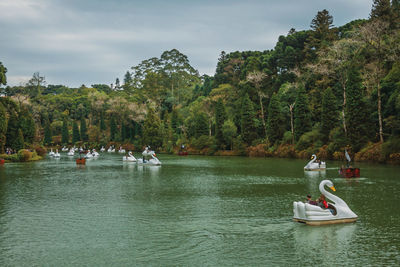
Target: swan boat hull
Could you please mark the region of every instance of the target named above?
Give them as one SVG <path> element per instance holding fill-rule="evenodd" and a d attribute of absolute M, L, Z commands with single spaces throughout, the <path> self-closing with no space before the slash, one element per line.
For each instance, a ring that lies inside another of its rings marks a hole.
<path fill-rule="evenodd" d="M 293 221 L 306 224 L 315 226 L 332 224 L 349 223 L 355 222 L 358 218 L 358 216 L 348 208 L 341 206 L 336 206 L 329 202 L 329 209 L 324 209 L 318 206 L 306 203 L 300 202 L 293 202 L 293 213 L 294 211 Z"/>
<path fill-rule="evenodd" d="M 314 226 L 327 225 L 332 224 L 351 223 L 356 221 L 358 219 L 356 218 L 343 219 L 325 220 L 319 220 L 321 221 L 313 220 L 308 220 L 293 218 L 293 222 L 294 221 L 301 223 L 304 223 L 308 225 Z"/>
<path fill-rule="evenodd" d="M 304 167 L 304 171 L 322 171 L 326 170 L 326 164 L 324 163 L 319 164 L 317 163 L 311 163 L 313 164 L 308 164 L 308 165 Z"/>

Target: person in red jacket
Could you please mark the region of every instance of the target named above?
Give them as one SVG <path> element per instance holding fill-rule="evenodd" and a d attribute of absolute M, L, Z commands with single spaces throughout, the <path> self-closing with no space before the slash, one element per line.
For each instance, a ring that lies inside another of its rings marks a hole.
<path fill-rule="evenodd" d="M 322 194 L 321 194 L 318 200 L 318 205 L 322 208 L 326 208 L 324 209 L 328 208 L 328 204 L 324 195 Z"/>

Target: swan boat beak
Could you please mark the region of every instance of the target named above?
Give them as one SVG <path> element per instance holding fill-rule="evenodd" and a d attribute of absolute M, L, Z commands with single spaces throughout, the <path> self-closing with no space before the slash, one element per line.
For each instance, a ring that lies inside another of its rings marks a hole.
<path fill-rule="evenodd" d="M 330 189 L 332 189 L 335 193 L 336 190 L 334 186 L 331 186 Z"/>

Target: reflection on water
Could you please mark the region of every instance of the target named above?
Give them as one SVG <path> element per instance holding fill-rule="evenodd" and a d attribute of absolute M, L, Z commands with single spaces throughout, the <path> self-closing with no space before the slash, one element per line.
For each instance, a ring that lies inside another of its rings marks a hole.
<path fill-rule="evenodd" d="M 353 250 L 353 235 L 357 227 L 356 222 L 351 224 L 330 225 L 324 226 L 309 226 L 300 224 L 294 227 L 293 234 L 295 253 L 303 257 L 304 261 L 309 263 L 310 265 L 321 264 L 326 266 L 332 264 L 332 260 L 338 264 L 340 262 L 345 259 L 336 259 L 336 255 L 346 255 L 348 251 Z"/>

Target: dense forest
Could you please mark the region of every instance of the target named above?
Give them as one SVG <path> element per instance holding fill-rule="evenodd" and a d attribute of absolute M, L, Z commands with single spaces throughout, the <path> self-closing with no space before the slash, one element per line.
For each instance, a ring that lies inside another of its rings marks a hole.
<path fill-rule="evenodd" d="M 358 160 L 400 163 L 400 0 L 374 0 L 369 20 L 356 20 L 339 27 L 334 26 L 332 17 L 326 9 L 318 12 L 311 22 L 309 30 L 290 29 L 286 36 L 280 36 L 273 50 L 220 53 L 214 76 L 201 75 L 191 66 L 187 57 L 175 49 L 163 52 L 160 56 L 144 60 L 127 71 L 121 82 L 118 77 L 113 85 L 95 84 L 72 89 L 62 85 L 46 85 L 45 77 L 36 71 L 27 84 L 22 86 L 7 86 L 7 67 L 0 62 L 0 87 L 2 95 L 0 99 L 0 154 L 8 147 L 17 151 L 24 148 L 35 149 L 68 145 L 92 147 L 119 145 L 139 151 L 146 145 L 163 152 L 176 153 L 184 143 L 189 153 L 216 155 L 234 155 L 296 157 L 308 157 L 314 153 L 325 159 L 341 159 L 345 148 Z"/>

